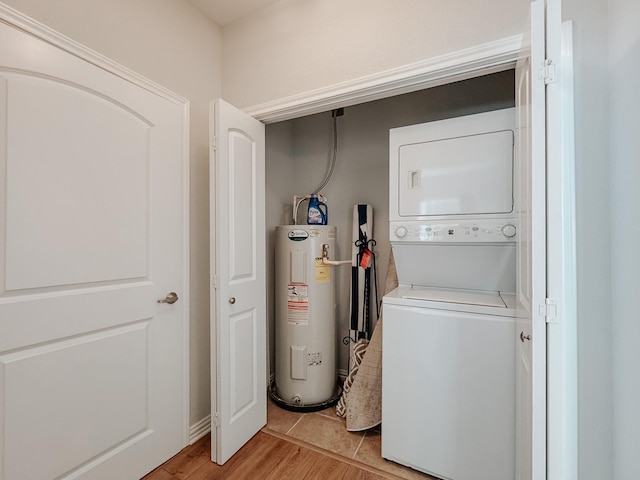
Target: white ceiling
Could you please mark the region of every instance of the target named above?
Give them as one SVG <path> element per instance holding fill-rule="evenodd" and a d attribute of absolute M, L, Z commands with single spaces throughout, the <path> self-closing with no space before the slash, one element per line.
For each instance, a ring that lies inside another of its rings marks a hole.
<path fill-rule="evenodd" d="M 187 0 L 200 9 L 207 16 L 220 26 L 224 26 L 240 18 L 278 2 L 279 0 Z"/>

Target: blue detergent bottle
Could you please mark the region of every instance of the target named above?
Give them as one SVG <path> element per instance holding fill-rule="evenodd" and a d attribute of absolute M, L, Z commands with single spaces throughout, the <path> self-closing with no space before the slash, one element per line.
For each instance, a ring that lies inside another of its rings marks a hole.
<path fill-rule="evenodd" d="M 327 225 L 328 213 L 328 208 L 325 202 L 320 201 L 317 194 L 312 194 L 309 200 L 307 216 L 307 224 L 311 225 L 315 224 L 320 225 Z"/>

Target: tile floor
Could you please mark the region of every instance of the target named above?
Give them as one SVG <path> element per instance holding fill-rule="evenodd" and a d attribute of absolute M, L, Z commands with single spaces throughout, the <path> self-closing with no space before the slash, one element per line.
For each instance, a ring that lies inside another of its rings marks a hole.
<path fill-rule="evenodd" d="M 268 404 L 268 417 L 267 428 L 332 452 L 355 460 L 406 479 L 427 480 L 434 479 L 432 477 L 384 459 L 380 456 L 381 444 L 381 437 L 379 427 L 362 432 L 350 432 L 346 430 L 345 420 L 335 415 L 335 406 L 322 411 L 309 413 L 292 412 L 279 407 L 269 399 Z"/>

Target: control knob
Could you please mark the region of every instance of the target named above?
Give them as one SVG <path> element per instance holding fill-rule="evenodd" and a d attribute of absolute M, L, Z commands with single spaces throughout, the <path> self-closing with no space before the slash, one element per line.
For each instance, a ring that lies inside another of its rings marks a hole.
<path fill-rule="evenodd" d="M 515 225 L 511 224 L 506 224 L 501 229 L 502 233 L 505 237 L 510 238 L 514 237 L 516 234 L 516 229 Z"/>
<path fill-rule="evenodd" d="M 395 233 L 398 238 L 404 238 L 407 234 L 408 232 L 406 227 L 401 226 L 396 229 Z"/>

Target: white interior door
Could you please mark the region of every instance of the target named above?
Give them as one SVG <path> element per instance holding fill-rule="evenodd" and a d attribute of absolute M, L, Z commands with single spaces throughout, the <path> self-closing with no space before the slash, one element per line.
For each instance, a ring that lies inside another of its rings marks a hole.
<path fill-rule="evenodd" d="M 186 442 L 185 387 L 185 215 L 186 103 L 125 79 L 127 72 L 67 41 L 44 29 L 46 41 L 23 30 L 40 28 L 24 19 L 20 29 L 0 21 L 0 255 L 3 260 L 0 281 L 0 480 L 102 479 L 137 479 L 180 450 Z M 177 304 L 155 303 L 172 290 L 181 297 Z"/>
<path fill-rule="evenodd" d="M 211 169 L 211 267 L 213 275 L 211 304 L 212 364 L 212 413 L 214 432 L 212 436 L 212 459 L 220 464 L 224 463 L 266 423 L 266 405 L 267 393 L 265 247 L 265 130 L 263 124 L 223 101 L 218 99 L 212 106 L 213 114 Z"/>
<path fill-rule="evenodd" d="M 517 244 L 517 279 L 518 323 L 516 383 L 516 479 L 531 480 L 546 479 L 546 319 L 544 315 L 546 292 L 546 203 L 545 174 L 546 152 L 545 127 L 545 79 L 539 77 L 539 71 L 543 67 L 545 58 L 545 10 L 543 0 L 531 3 L 531 30 L 525 38 L 521 55 L 516 68 L 516 188 L 519 229 L 519 238 Z"/>

